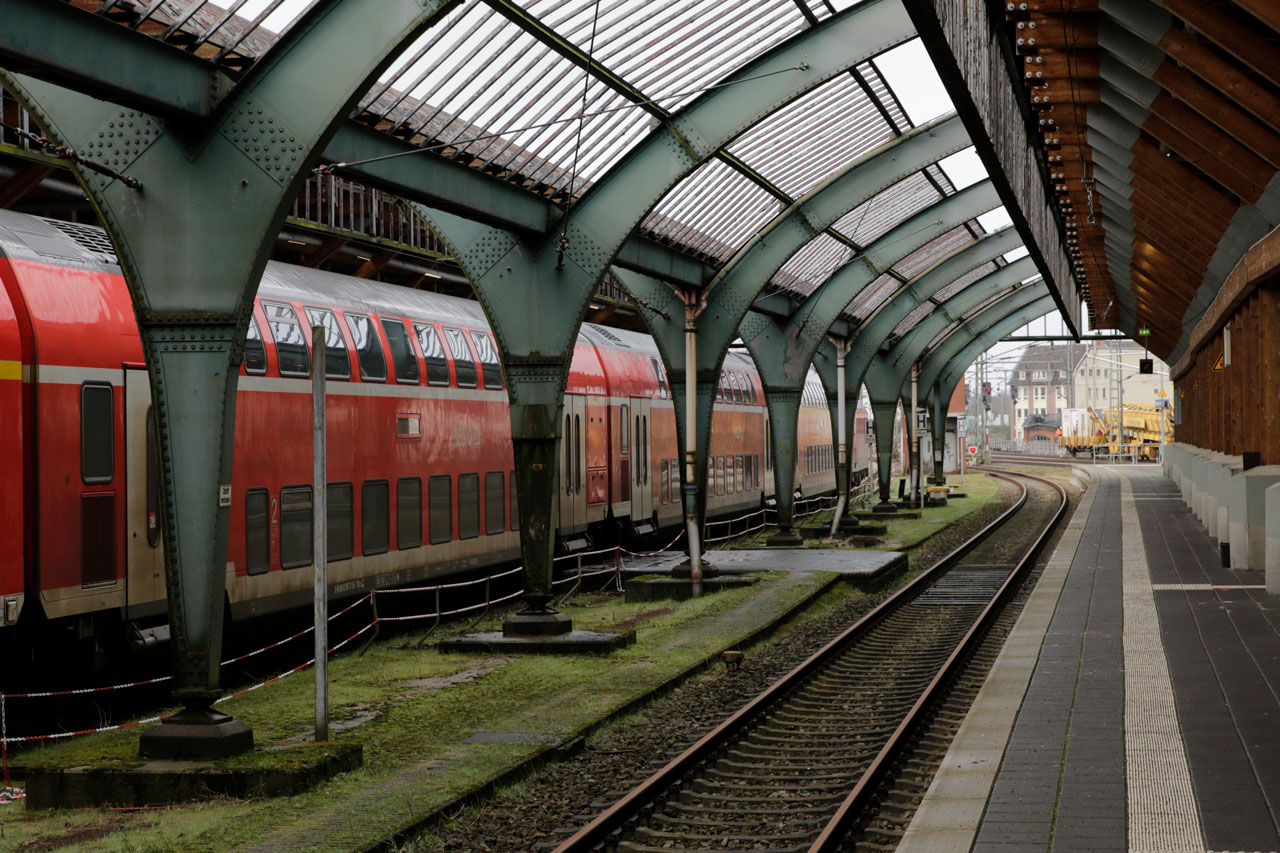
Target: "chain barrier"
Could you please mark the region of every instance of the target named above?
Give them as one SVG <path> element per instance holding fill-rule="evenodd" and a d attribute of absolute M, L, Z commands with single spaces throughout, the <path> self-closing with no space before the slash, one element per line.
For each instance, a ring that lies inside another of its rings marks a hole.
<path fill-rule="evenodd" d="M 428 636 L 443 618 L 481 611 L 480 618 L 492 607 L 517 599 L 524 593 L 523 588 L 495 599 L 490 594 L 491 582 L 518 574 L 524 569 L 521 566 L 474 581 L 371 591 L 330 616 L 328 621 L 332 622 L 366 601 L 370 603 L 373 615 L 370 622 L 350 636 L 328 650 L 330 656 L 368 632 L 375 631 L 382 622 L 407 622 L 425 619 L 436 619 Z M 34 699 L 93 694 L 164 683 L 172 680 L 172 674 L 144 680 L 87 688 L 0 694 L 0 763 L 3 767 L 3 784 L 0 788 L 0 804 L 24 798 L 25 792 L 11 787 L 8 773 L 7 748 L 9 744 L 56 740 L 82 735 L 101 733 L 135 727 L 158 721 L 164 715 L 93 728 L 29 736 L 8 737 L 5 713 L 7 699 Z M 553 582 L 553 587 L 574 581 L 575 586 L 563 599 L 573 594 L 582 580 L 607 574 L 613 575 L 616 588 L 621 589 L 622 553 L 640 557 L 654 556 L 670 549 L 685 535 L 682 531 L 662 549 L 650 552 L 634 552 L 618 546 L 554 558 L 556 562 L 577 558 L 579 565 L 577 574 Z M 431 592 L 435 594 L 435 612 L 398 616 L 382 616 L 378 614 L 377 599 L 379 595 Z M 440 607 L 440 591 L 480 585 L 486 586 L 483 603 L 445 610 Z M 215 704 L 234 699 L 274 683 L 314 665 L 313 657 L 305 662 L 265 680 L 219 698 Z M 237 663 L 280 647 L 314 631 L 313 625 L 286 637 L 250 652 L 222 661 L 222 665 Z M 581 558 L 613 553 L 614 565 L 604 569 L 582 572 Z"/>

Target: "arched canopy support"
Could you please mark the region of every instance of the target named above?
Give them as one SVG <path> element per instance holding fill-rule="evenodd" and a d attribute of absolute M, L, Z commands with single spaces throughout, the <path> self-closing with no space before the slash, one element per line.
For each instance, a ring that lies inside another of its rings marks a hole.
<path fill-rule="evenodd" d="M 657 128 L 599 180 L 573 206 L 568 223 L 553 223 L 550 232 L 533 237 L 477 223 L 449 213 L 420 206 L 419 210 L 448 245 L 471 282 L 492 324 L 507 375 L 521 512 L 521 537 L 526 579 L 526 614 L 549 622 L 557 617 L 546 607 L 550 594 L 560 412 L 577 332 L 595 288 L 636 226 L 672 187 L 746 129 L 781 107 L 861 62 L 911 38 L 915 31 L 900 0 L 872 0 L 815 24 L 739 70 Z M 684 320 L 683 305 L 667 314 L 678 324 Z"/>
<path fill-rule="evenodd" d="M 931 241 L 998 205 L 997 196 L 987 181 L 941 199 L 888 232 L 839 269 L 786 319 L 755 312 L 741 319 L 738 332 L 751 351 L 764 381 L 766 396 L 795 395 L 797 405 L 810 365 L 848 304 L 870 283 Z M 780 526 L 785 531 L 791 516 L 792 492 L 782 487 L 778 477 L 793 478 L 795 457 L 794 441 L 798 411 L 789 415 L 786 402 L 779 402 L 776 414 L 771 406 L 771 436 L 774 441 L 775 477 Z M 854 389 L 861 380 L 862 369 L 852 356 L 846 356 L 846 377 L 851 376 Z M 767 275 L 756 281 L 762 290 L 775 270 L 766 268 Z M 1011 242 L 1011 249 L 1018 238 L 1004 235 L 1000 240 Z M 776 417 L 788 417 L 789 426 L 778 421 Z M 974 245 L 988 244 L 989 236 Z M 863 339 L 860 332 L 853 340 Z"/>
<path fill-rule="evenodd" d="M 0 71 L 0 78 L 53 140 L 114 168 L 142 187 L 73 164 L 72 168 L 108 229 L 131 293 L 148 364 L 162 469 L 162 516 L 176 695 L 188 708 L 175 719 L 193 726 L 158 726 L 143 735 L 143 748 L 159 755 L 242 748 L 249 729 L 209 710 L 218 693 L 229 518 L 233 508 L 231 460 L 238 371 L 256 290 L 272 244 L 309 171 L 336 126 L 403 46 L 417 37 L 449 3 L 431 0 L 321 0 L 293 27 L 203 121 L 188 115 L 180 121 L 98 100 L 41 80 Z M 209 733 L 201 737 L 171 738 L 179 728 Z"/>
<path fill-rule="evenodd" d="M 1047 305 L 1053 305 L 1052 298 L 1046 294 L 1042 283 L 1019 288 L 957 325 L 957 331 L 963 330 L 966 334 L 953 334 L 942 340 L 932 352 L 926 349 L 929 339 L 922 336 L 919 343 L 905 345 L 873 358 L 863 379 L 874 411 L 893 410 L 906 389 L 912 366 L 920 361 L 919 387 L 929 389 L 938 384 L 939 366 L 965 342 L 980 334 L 988 324 L 997 322 L 1009 312 L 1015 312 L 1041 298 L 1049 300 Z M 889 491 L 888 448 L 881 449 L 881 425 L 877 424 L 877 449 L 881 456 L 879 483 L 882 504 L 888 501 Z M 969 288 L 961 294 L 953 299 L 962 299 Z"/>

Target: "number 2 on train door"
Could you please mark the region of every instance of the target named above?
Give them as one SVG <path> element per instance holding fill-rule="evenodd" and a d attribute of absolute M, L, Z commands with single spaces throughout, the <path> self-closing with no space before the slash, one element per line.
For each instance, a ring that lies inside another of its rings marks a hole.
<path fill-rule="evenodd" d="M 270 551 L 269 565 L 280 566 L 279 523 L 279 496 L 272 496 L 270 504 L 270 523 L 269 527 L 270 535 L 269 547 Z"/>

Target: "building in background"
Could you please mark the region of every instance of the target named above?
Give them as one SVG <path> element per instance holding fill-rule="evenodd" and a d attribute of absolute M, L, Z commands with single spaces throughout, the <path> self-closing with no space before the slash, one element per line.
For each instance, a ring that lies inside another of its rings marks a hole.
<path fill-rule="evenodd" d="M 1029 426 L 1037 438 L 1054 433 L 1062 426 L 1062 410 L 1073 408 L 1077 405 L 1074 380 L 1079 365 L 1085 357 L 1088 347 L 1083 344 L 1039 345 L 1027 347 L 1010 372 L 1008 383 L 1010 397 L 1009 404 L 1012 438 L 1017 440 L 1026 439 Z"/>

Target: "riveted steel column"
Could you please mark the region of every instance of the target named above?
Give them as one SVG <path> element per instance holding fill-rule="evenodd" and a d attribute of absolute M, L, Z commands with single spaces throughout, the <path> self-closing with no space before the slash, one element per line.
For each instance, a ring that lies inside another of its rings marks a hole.
<path fill-rule="evenodd" d="M 848 341 L 844 339 L 829 339 L 836 350 L 836 378 L 837 394 L 835 419 L 836 423 L 837 466 L 836 473 L 838 502 L 833 517 L 830 534 L 833 538 L 837 534 L 845 508 L 849 491 L 848 435 L 846 421 L 846 389 L 845 362 L 849 347 Z"/>
<path fill-rule="evenodd" d="M 950 394 L 938 386 L 934 386 L 927 396 L 931 417 L 930 426 L 932 434 L 933 465 L 930 482 L 936 485 L 946 484 L 945 466 L 946 420 L 950 402 Z"/>
<path fill-rule="evenodd" d="M 766 385 L 764 390 L 771 423 L 770 436 L 773 451 L 775 492 L 778 532 L 768 539 L 769 546 L 793 546 L 802 545 L 803 541 L 794 531 L 794 480 L 797 461 L 797 428 L 802 389 L 791 387 L 771 387 Z"/>
<path fill-rule="evenodd" d="M 691 581 L 696 584 L 702 580 L 701 543 L 701 518 L 698 499 L 698 461 L 697 442 L 691 444 L 686 441 L 685 448 L 684 481 L 684 501 L 688 557 L 688 570 Z M 684 435 L 689 436 L 698 434 L 697 377 L 697 319 L 700 312 L 697 300 L 691 296 L 685 302 L 685 392 Z"/>
<path fill-rule="evenodd" d="M 871 398 L 871 405 L 878 466 L 877 474 L 879 502 L 874 508 L 875 512 L 897 512 L 897 506 L 891 500 L 891 472 L 894 426 L 898 405 L 897 396 L 888 400 Z"/>
<path fill-rule="evenodd" d="M 202 758 L 242 751 L 253 744 L 249 727 L 211 709 L 218 690 L 230 513 L 235 509 L 231 469 L 238 370 L 255 293 L 274 239 L 329 134 L 405 44 L 419 37 L 445 4 L 420 0 L 319 0 L 229 92 L 224 78 L 209 66 L 210 98 L 219 102 L 205 115 L 187 115 L 181 122 L 108 103 L 38 80 L 0 72 L 0 77 L 52 139 L 126 176 L 122 179 L 77 165 L 73 168 L 108 230 L 130 289 L 149 370 L 162 474 L 161 505 L 176 698 L 187 707 L 141 736 L 142 753 L 164 757 Z"/>

